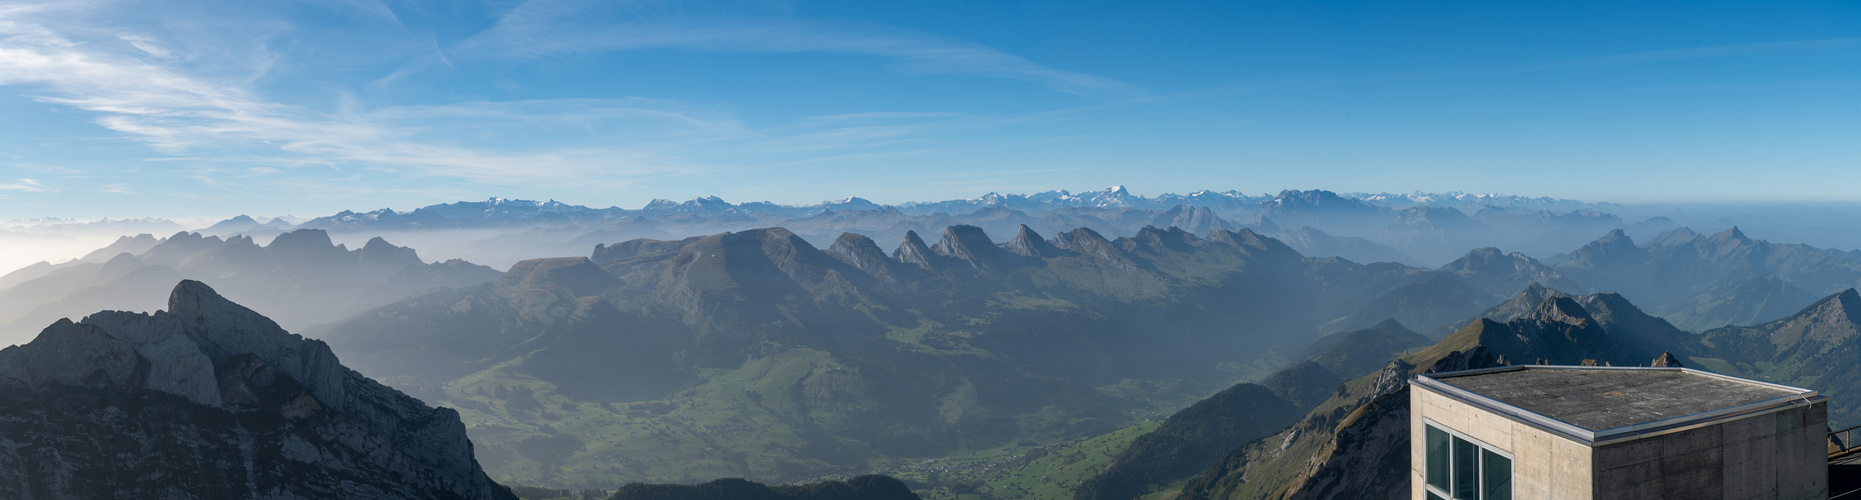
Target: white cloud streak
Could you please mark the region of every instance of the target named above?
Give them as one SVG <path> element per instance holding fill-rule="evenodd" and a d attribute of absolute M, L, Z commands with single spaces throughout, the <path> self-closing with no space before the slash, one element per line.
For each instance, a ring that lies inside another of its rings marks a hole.
<path fill-rule="evenodd" d="M 458 45 L 457 51 L 506 57 L 533 58 L 559 54 L 652 49 L 680 49 L 709 52 L 758 53 L 836 53 L 884 57 L 895 61 L 895 68 L 909 74 L 954 74 L 1023 80 L 1072 94 L 1096 97 L 1124 97 L 1143 93 L 1139 88 L 1113 79 L 1047 67 L 1015 55 L 966 40 L 883 24 L 851 20 L 821 21 L 780 18 L 690 15 L 656 2 L 614 2 L 582 0 L 528 0 L 509 12 L 492 28 Z"/>
<path fill-rule="evenodd" d="M 4 184 L 0 184 L 0 190 L 31 192 L 55 192 L 56 190 L 32 179 L 21 178 L 12 183 Z"/>

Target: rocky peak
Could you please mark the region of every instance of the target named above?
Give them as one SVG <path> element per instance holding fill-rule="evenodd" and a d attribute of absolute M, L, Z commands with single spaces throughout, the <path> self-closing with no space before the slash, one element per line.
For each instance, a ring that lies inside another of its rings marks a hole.
<path fill-rule="evenodd" d="M 914 265 L 926 270 L 935 271 L 938 267 L 933 259 L 935 255 L 915 231 L 908 230 L 901 244 L 893 253 L 893 258 L 903 263 Z"/>
<path fill-rule="evenodd" d="M 1166 229 L 1160 229 L 1154 226 L 1144 226 L 1130 240 L 1133 244 L 1126 250 L 1144 250 L 1154 253 L 1162 253 L 1168 251 L 1189 253 L 1195 251 L 1194 244 L 1199 238 L 1179 228 L 1173 226 Z"/>
<path fill-rule="evenodd" d="M 1609 323 L 1651 321 L 1666 321 L 1647 314 L 1618 293 L 1608 292 L 1575 297 L 1571 297 L 1590 312 L 1592 317 L 1601 323 Z"/>
<path fill-rule="evenodd" d="M 524 260 L 514 264 L 498 282 L 498 286 L 525 289 L 561 290 L 571 293 L 573 297 L 593 296 L 620 284 L 619 279 L 599 267 L 586 257 L 568 257 Z"/>
<path fill-rule="evenodd" d="M 1502 355 L 1496 356 L 1489 352 L 1485 345 L 1476 345 L 1466 349 L 1452 352 L 1435 361 L 1422 371 L 1422 373 L 1440 373 L 1505 366 L 1499 359 Z"/>
<path fill-rule="evenodd" d="M 1218 230 L 1210 232 L 1206 241 L 1230 245 L 1251 255 L 1258 255 L 1262 252 L 1269 254 L 1278 255 L 1293 259 L 1303 258 L 1296 250 L 1277 239 L 1264 236 L 1249 228 L 1243 228 L 1237 231 L 1230 231 Z"/>
<path fill-rule="evenodd" d="M 363 260 L 383 263 L 402 264 L 418 264 L 422 263 L 414 249 L 405 247 L 398 247 L 377 236 L 368 240 L 362 248 L 358 250 L 360 256 Z"/>
<path fill-rule="evenodd" d="M 1534 304 L 1541 303 L 1552 298 L 1559 297 L 1568 297 L 1569 295 L 1557 290 L 1546 287 L 1539 283 L 1534 282 L 1518 295 L 1515 300 Z"/>
<path fill-rule="evenodd" d="M 268 252 L 276 256 L 291 258 L 302 258 L 309 257 L 332 250 L 336 247 L 326 231 L 319 229 L 301 229 L 279 235 L 265 247 Z"/>
<path fill-rule="evenodd" d="M 897 262 L 889 259 L 871 238 L 855 233 L 844 233 L 825 251 L 831 256 L 884 281 L 892 281 L 896 279 L 891 266 Z"/>
<path fill-rule="evenodd" d="M 142 260 L 146 263 L 153 265 L 174 265 L 187 258 L 200 252 L 225 243 L 221 238 L 183 231 L 170 236 L 141 255 Z"/>
<path fill-rule="evenodd" d="M 1002 248 L 1010 253 L 1026 257 L 1041 258 L 1051 256 L 1059 252 L 1059 249 L 1050 244 L 1036 232 L 1023 223 L 1018 229 L 1016 236 L 1008 242 L 1002 245 Z"/>
<path fill-rule="evenodd" d="M 1650 241 L 1650 246 L 1655 247 L 1674 246 L 1687 244 L 1701 237 L 1696 233 L 1687 227 L 1681 227 L 1660 234 Z"/>
<path fill-rule="evenodd" d="M 1615 229 L 1600 238 L 1575 251 L 1566 266 L 1592 268 L 1600 267 L 1609 268 L 1637 265 L 1650 259 L 1647 250 L 1636 246 L 1632 239 L 1621 229 Z"/>
<path fill-rule="evenodd" d="M 1654 367 L 1672 367 L 1679 368 L 1684 366 L 1670 351 L 1663 351 L 1660 355 L 1651 362 L 1649 366 Z"/>
<path fill-rule="evenodd" d="M 1169 210 L 1153 218 L 1150 224 L 1165 227 L 1179 227 L 1192 233 L 1207 233 L 1215 230 L 1236 229 L 1238 225 L 1221 218 L 1212 210 L 1206 207 L 1190 207 L 1186 205 L 1176 205 Z"/>
<path fill-rule="evenodd" d="M 1809 322 L 1812 328 L 1822 328 L 1828 326 L 1842 326 L 1861 328 L 1861 296 L 1855 288 L 1850 288 L 1825 298 L 1807 307 L 1792 317 L 1781 319 L 1780 322 L 1795 321 Z"/>
<path fill-rule="evenodd" d="M 1095 231 L 1088 228 L 1082 227 L 1056 235 L 1053 242 L 1057 248 L 1077 253 L 1127 271 L 1136 269 L 1136 264 L 1124 251 Z"/>
<path fill-rule="evenodd" d="M 987 270 L 998 269 L 1001 264 L 1000 250 L 979 227 L 967 225 L 953 225 L 947 227 L 939 243 L 931 249 L 934 254 L 955 259 L 968 264 L 977 270 Z"/>
<path fill-rule="evenodd" d="M 1741 243 L 1750 241 L 1738 227 L 1734 226 L 1713 236 L 1709 239 L 1716 243 L 1731 242 L 1737 242 Z"/>
<path fill-rule="evenodd" d="M 1338 209 L 1349 210 L 1358 210 L 1372 208 L 1359 200 L 1341 197 L 1330 191 L 1320 190 L 1299 191 L 1295 190 L 1282 190 L 1275 198 L 1267 203 L 1270 208 L 1290 210 L 1307 209 L 1330 210 Z"/>
<path fill-rule="evenodd" d="M 1543 268 L 1542 264 L 1530 257 L 1518 252 L 1507 254 L 1495 247 L 1486 247 L 1473 250 L 1440 269 L 1465 276 L 1485 276 L 1490 277 L 1535 274 Z"/>
<path fill-rule="evenodd" d="M 327 345 L 285 331 L 269 318 L 225 298 L 200 281 L 183 280 L 171 292 L 166 312 L 177 319 L 202 352 L 211 359 L 237 354 L 251 354 L 298 380 L 319 398 L 340 410 L 345 399 L 343 379 L 347 370 L 339 365 Z M 85 319 L 108 325 L 121 321 L 138 322 L 145 316 L 160 321 L 160 316 L 129 315 L 125 313 L 101 313 Z M 126 332 L 132 328 L 115 328 Z"/>
<path fill-rule="evenodd" d="M 1519 319 L 1523 320 L 1545 322 L 1556 322 L 1578 327 L 1595 325 L 1595 320 L 1580 304 L 1568 297 L 1555 297 L 1545 301 L 1532 312 Z"/>
<path fill-rule="evenodd" d="M 131 497 L 260 497 L 260 489 L 275 497 L 511 499 L 509 493 L 491 482 L 477 465 L 456 411 L 432 408 L 341 366 L 326 344 L 286 332 L 269 319 L 228 300 L 201 282 L 181 281 L 170 294 L 168 309 L 152 314 L 104 311 L 76 323 L 60 319 L 28 344 L 0 349 L 0 390 L 16 391 L 7 404 L 29 409 L 0 428 L 0 463 L 36 463 L 32 473 L 20 477 L 18 467 L 0 468 L 0 497 L 76 498 L 127 495 Z M 194 485 L 184 496 L 172 493 L 175 484 Z M 46 481 L 53 477 L 86 477 L 84 481 Z M 282 456 L 290 460 L 251 460 L 253 456 Z M 59 458 L 22 462 L 22 456 Z"/>
<path fill-rule="evenodd" d="M 1612 229 L 1601 238 L 1595 241 L 1606 246 L 1618 246 L 1624 244 L 1631 246 L 1635 245 L 1632 240 L 1621 228 Z"/>
<path fill-rule="evenodd" d="M 1389 361 L 1378 373 L 1372 384 L 1371 392 L 1376 395 L 1385 394 L 1406 388 L 1408 381 L 1411 377 L 1411 373 L 1416 369 L 1414 365 L 1402 359 L 1398 358 Z"/>
<path fill-rule="evenodd" d="M 121 253 L 140 254 L 149 250 L 162 241 L 147 233 L 143 233 L 135 236 L 122 236 L 109 245 L 91 252 L 79 259 L 83 261 L 90 262 L 105 261 Z"/>

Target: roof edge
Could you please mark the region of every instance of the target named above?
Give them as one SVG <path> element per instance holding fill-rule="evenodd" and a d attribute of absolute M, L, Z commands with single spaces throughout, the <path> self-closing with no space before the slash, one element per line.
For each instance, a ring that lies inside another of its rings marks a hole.
<path fill-rule="evenodd" d="M 1798 406 L 1825 402 L 1828 398 L 1813 390 L 1747 379 L 1682 367 L 1629 367 L 1542 365 L 1516 365 L 1508 366 L 1417 375 L 1410 384 L 1482 409 L 1532 427 L 1591 447 L 1595 447 L 1662 435 L 1784 410 Z M 1524 370 L 1529 369 L 1603 371 L 1676 371 L 1749 385 L 1794 392 L 1785 396 L 1711 411 L 1599 430 L 1593 430 L 1528 410 L 1445 383 L 1437 379 Z"/>

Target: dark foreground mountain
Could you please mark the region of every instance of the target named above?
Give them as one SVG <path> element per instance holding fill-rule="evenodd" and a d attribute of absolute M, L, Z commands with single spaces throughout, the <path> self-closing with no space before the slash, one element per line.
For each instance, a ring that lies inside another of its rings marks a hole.
<path fill-rule="evenodd" d="M 1513 300 L 1492 308 L 1458 332 L 1431 347 L 1391 362 L 1380 375 L 1348 382 L 1339 397 L 1325 403 L 1289 429 L 1236 450 L 1184 487 L 1181 498 L 1405 498 L 1409 497 L 1407 378 L 1416 373 L 1454 370 L 1513 363 L 1649 365 L 1689 367 L 1816 389 L 1841 402 L 1844 395 L 1861 394 L 1861 379 L 1845 368 L 1861 364 L 1861 294 L 1851 289 L 1830 295 L 1787 317 L 1749 326 L 1729 326 L 1695 334 L 1684 333 L 1659 318 L 1647 315 L 1618 294 L 1569 295 L 1552 289 L 1532 287 Z M 1861 403 L 1831 407 L 1831 423 L 1838 428 L 1861 420 Z"/>
<path fill-rule="evenodd" d="M 0 443 L 0 498 L 515 499 L 480 470 L 456 411 L 432 408 L 342 366 L 324 343 L 288 333 L 265 317 L 225 299 L 200 282 L 184 281 L 172 289 L 166 310 L 150 314 L 103 311 L 75 323 L 63 320 L 47 328 L 31 342 L 0 351 Z"/>
<path fill-rule="evenodd" d="M 1574 297 L 1534 286 L 1518 298 L 1543 297 L 1530 311 L 1500 321 L 1482 317 L 1432 346 L 1388 362 L 1380 372 L 1345 383 L 1330 400 L 1321 403 L 1298 422 L 1276 433 L 1235 449 L 1183 486 L 1181 499 L 1310 499 L 1409 498 L 1409 463 L 1408 379 L 1416 374 L 1528 363 L 1576 365 L 1583 364 L 1643 365 L 1672 358 L 1663 352 L 1648 353 L 1648 346 L 1664 342 L 1682 342 L 1682 333 L 1658 318 L 1649 316 L 1612 293 Z"/>
<path fill-rule="evenodd" d="M 769 486 L 741 479 L 719 479 L 697 485 L 679 485 L 634 483 L 623 486 L 612 496 L 610 500 L 920 500 L 919 496 L 911 491 L 904 483 L 886 476 L 866 475 L 843 481 L 828 481 L 806 484 Z"/>
<path fill-rule="evenodd" d="M 287 328 L 298 329 L 338 319 L 430 288 L 467 286 L 497 279 L 498 271 L 462 261 L 424 263 L 412 248 L 398 247 L 376 237 L 355 250 L 333 243 L 324 231 L 307 229 L 282 234 L 263 247 L 249 237 L 240 236 L 227 239 L 184 232 L 159 240 L 146 235 L 125 238 L 103 250 L 118 253 L 93 255 L 0 290 L 0 345 L 24 342 L 45 325 L 62 318 L 75 318 L 100 310 L 154 311 L 162 306 L 160 298 L 176 282 L 186 278 L 207 282 L 274 318 Z"/>
<path fill-rule="evenodd" d="M 1108 465 L 1105 471 L 1091 478 L 1078 488 L 1076 498 L 1083 500 L 1104 500 L 1133 498 L 1149 492 L 1151 485 L 1162 484 L 1192 474 L 1228 450 L 1263 436 L 1294 421 L 1304 409 L 1289 403 L 1261 385 L 1242 383 L 1196 403 L 1173 415 L 1155 430 L 1136 439 Z"/>

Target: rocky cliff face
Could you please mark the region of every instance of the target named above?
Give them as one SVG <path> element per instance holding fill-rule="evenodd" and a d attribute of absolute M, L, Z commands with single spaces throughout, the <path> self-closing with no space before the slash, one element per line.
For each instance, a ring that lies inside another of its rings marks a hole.
<path fill-rule="evenodd" d="M 0 497 L 30 499 L 95 498 L 200 498 L 515 499 L 480 470 L 456 411 L 431 407 L 342 366 L 323 342 L 288 333 L 263 316 L 227 300 L 200 282 L 183 281 L 172 291 L 166 311 L 148 314 L 105 311 L 75 323 L 65 319 L 47 328 L 31 343 L 0 350 Z"/>

